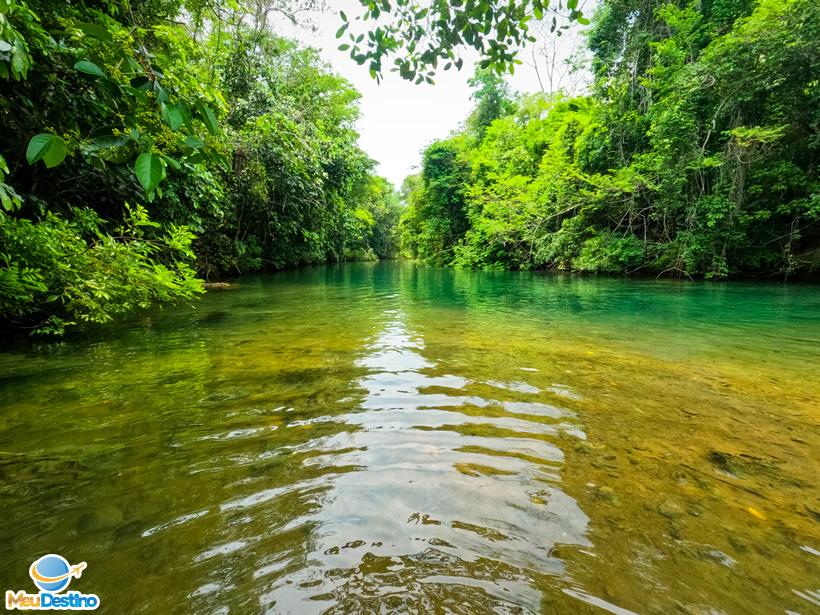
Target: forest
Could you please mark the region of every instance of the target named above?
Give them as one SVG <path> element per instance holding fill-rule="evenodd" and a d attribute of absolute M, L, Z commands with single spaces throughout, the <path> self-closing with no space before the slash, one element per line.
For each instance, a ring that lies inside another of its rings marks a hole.
<path fill-rule="evenodd" d="M 272 34 L 258 15 L 235 9 L 235 3 L 156 1 L 81 2 L 0 0 L 0 200 L 0 313 L 8 326 L 55 334 L 78 322 L 101 323 L 139 308 L 189 299 L 202 292 L 201 280 L 327 261 L 388 257 L 397 251 L 394 228 L 398 218 L 399 198 L 390 184 L 373 173 L 375 163 L 357 146 L 358 93 L 319 58 L 318 52 Z"/>
<path fill-rule="evenodd" d="M 420 174 L 407 178 L 400 192 L 374 172 L 375 164 L 357 144 L 358 92 L 313 50 L 274 33 L 267 23 L 274 12 L 297 22 L 303 2 L 172 0 L 130 1 L 0 0 L 0 319 L 6 328 L 56 334 L 80 322 L 104 323 L 125 312 L 195 298 L 208 280 L 316 263 L 404 256 L 434 265 L 487 269 L 536 269 L 717 279 L 739 276 L 788 278 L 814 275 L 820 262 L 820 197 L 818 192 L 820 7 L 810 0 L 705 0 L 701 2 L 603 1 L 587 16 L 573 0 L 550 7 L 541 0 L 513 2 L 435 2 L 424 8 L 410 1 L 361 0 L 362 15 L 340 14 L 339 45 L 378 82 L 390 71 L 407 81 L 433 83 L 437 71 L 463 68 L 465 49 L 482 57 L 472 81 L 475 107 L 462 126 L 423 150 Z M 529 21 L 551 19 L 554 38 L 566 27 L 584 28 L 594 81 L 583 96 L 562 93 L 512 94 L 503 77 L 521 63 L 516 50 L 534 39 Z"/>
<path fill-rule="evenodd" d="M 485 269 L 547 269 L 614 274 L 645 274 L 700 278 L 811 276 L 820 267 L 820 185 L 817 172 L 820 122 L 820 5 L 810 0 L 707 0 L 700 2 L 646 2 L 642 0 L 606 0 L 599 5 L 586 35 L 594 81 L 587 95 L 512 95 L 502 77 L 494 70 L 479 71 L 473 81 L 475 110 L 449 138 L 432 143 L 424 152 L 420 173 L 407 179 L 402 190 L 409 207 L 401 219 L 401 250 L 408 256 L 436 264 Z"/>

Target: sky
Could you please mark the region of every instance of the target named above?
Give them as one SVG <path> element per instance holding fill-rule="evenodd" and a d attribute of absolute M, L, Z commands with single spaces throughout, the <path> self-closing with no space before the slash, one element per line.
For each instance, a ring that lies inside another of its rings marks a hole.
<path fill-rule="evenodd" d="M 317 48 L 335 72 L 350 81 L 362 96 L 360 103 L 361 115 L 357 127 L 360 134 L 360 146 L 372 158 L 378 162 L 377 173 L 385 177 L 398 188 L 407 175 L 417 172 L 422 149 L 432 141 L 445 137 L 464 121 L 472 108 L 471 90 L 467 82 L 472 75 L 477 56 L 464 54 L 465 63 L 461 71 L 438 71 L 434 84 L 415 84 L 400 78 L 396 73 L 386 72 L 380 84 L 371 78 L 367 69 L 350 59 L 347 52 L 339 51 L 335 33 L 341 23 L 338 11 L 344 9 L 349 16 L 361 14 L 361 6 L 358 0 L 331 0 L 332 9 L 310 15 L 315 31 L 304 28 L 295 28 L 285 23 L 274 24 L 275 29 L 282 34 L 299 40 L 306 45 Z M 567 55 L 580 36 L 566 36 L 559 39 L 545 35 L 532 47 L 525 49 L 520 56 L 524 62 L 508 80 L 513 91 L 530 93 L 541 90 L 538 73 L 532 66 L 533 50 L 537 59 L 538 51 L 557 42 L 559 58 Z M 541 80 L 546 81 L 542 65 Z"/>

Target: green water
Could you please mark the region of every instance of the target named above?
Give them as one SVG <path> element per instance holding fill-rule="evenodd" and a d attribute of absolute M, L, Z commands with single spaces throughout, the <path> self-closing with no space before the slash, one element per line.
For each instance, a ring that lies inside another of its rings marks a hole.
<path fill-rule="evenodd" d="M 35 591 L 27 567 L 41 554 L 54 552 L 89 566 L 70 589 L 97 593 L 106 613 L 522 612 L 527 613 L 810 613 L 820 609 L 820 496 L 818 489 L 820 434 L 820 287 L 563 278 L 532 274 L 451 272 L 390 263 L 318 268 L 242 280 L 236 289 L 211 292 L 200 302 L 69 337 L 59 344 L 6 343 L 0 356 L 0 589 Z"/>

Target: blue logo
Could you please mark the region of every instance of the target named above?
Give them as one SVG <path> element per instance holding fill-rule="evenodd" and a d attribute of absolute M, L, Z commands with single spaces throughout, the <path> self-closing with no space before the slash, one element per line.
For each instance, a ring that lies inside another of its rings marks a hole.
<path fill-rule="evenodd" d="M 63 594 L 73 578 L 79 579 L 87 565 L 86 561 L 71 565 L 63 556 L 55 554 L 47 554 L 34 561 L 29 568 L 29 575 L 40 592 L 36 594 L 29 594 L 23 590 L 7 590 L 5 594 L 6 609 L 11 610 L 94 610 L 99 607 L 100 599 L 96 594 L 86 594 L 76 591 L 70 591 Z"/>
<path fill-rule="evenodd" d="M 56 554 L 49 554 L 41 557 L 31 565 L 29 573 L 37 588 L 43 591 L 58 593 L 67 588 L 73 577 L 80 578 L 87 565 L 84 561 L 72 566 L 65 558 Z"/>

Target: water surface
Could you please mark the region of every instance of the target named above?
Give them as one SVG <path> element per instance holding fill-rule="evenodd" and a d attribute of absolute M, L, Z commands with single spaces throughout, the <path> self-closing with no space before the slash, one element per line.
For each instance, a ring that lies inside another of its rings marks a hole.
<path fill-rule="evenodd" d="M 70 588 L 98 594 L 107 613 L 353 613 L 368 612 L 537 613 L 808 613 L 820 610 L 820 495 L 818 488 L 820 437 L 820 287 L 771 284 L 708 284 L 559 277 L 534 274 L 456 272 L 387 263 L 315 268 L 241 280 L 235 289 L 210 293 L 197 304 L 143 315 L 129 322 L 76 333 L 60 343 L 7 343 L 0 354 L 0 579 L 4 589 L 33 589 L 27 566 L 43 553 L 55 552 L 89 567 Z"/>

